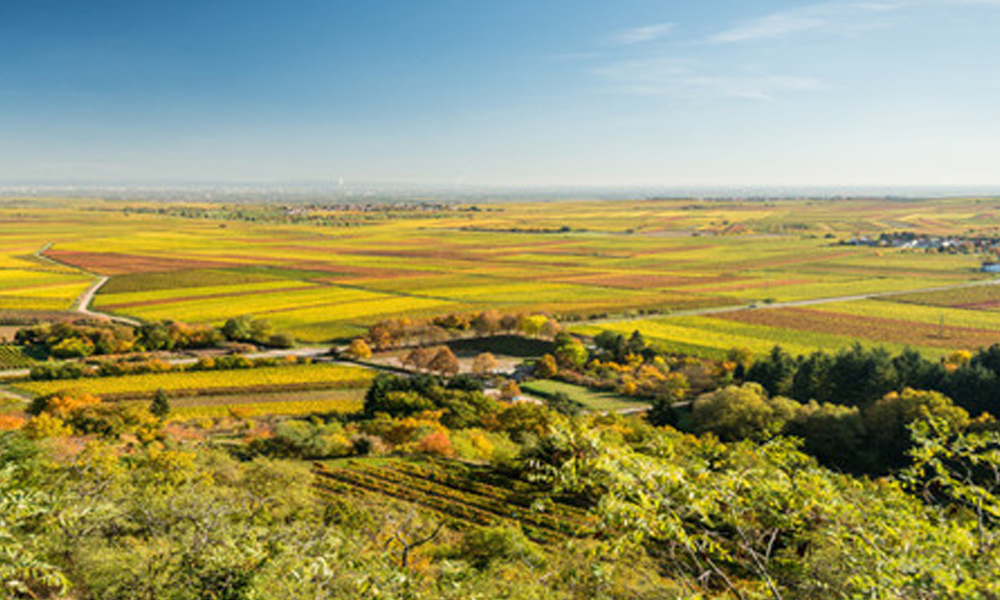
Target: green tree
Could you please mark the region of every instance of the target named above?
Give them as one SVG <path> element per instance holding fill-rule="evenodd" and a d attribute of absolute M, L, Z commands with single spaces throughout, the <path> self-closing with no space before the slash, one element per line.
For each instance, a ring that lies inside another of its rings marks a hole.
<path fill-rule="evenodd" d="M 161 387 L 155 391 L 149 410 L 153 415 L 161 421 L 165 421 L 171 412 L 171 406 L 168 397 Z"/>
<path fill-rule="evenodd" d="M 566 369 L 578 370 L 582 369 L 588 358 L 589 354 L 581 342 L 568 334 L 561 333 L 556 336 L 556 347 L 554 351 L 554 356 L 559 364 Z"/>
<path fill-rule="evenodd" d="M 946 423 L 952 431 L 962 431 L 970 421 L 968 413 L 945 396 L 937 392 L 915 390 L 908 388 L 901 393 L 889 393 L 862 412 L 871 442 L 872 449 L 876 451 L 878 456 L 878 464 L 874 466 L 879 472 L 905 466 L 911 443 L 909 429 L 915 422 L 931 419 L 937 419 Z"/>
<path fill-rule="evenodd" d="M 712 393 L 704 394 L 694 402 L 692 410 L 692 423 L 695 431 L 714 433 L 724 440 L 739 440 L 754 437 L 766 438 L 780 433 L 787 422 L 795 417 L 800 407 L 798 403 L 783 397 L 769 398 L 766 391 L 760 384 L 746 383 L 739 387 L 730 386 Z"/>
<path fill-rule="evenodd" d="M 791 393 L 792 382 L 797 366 L 796 359 L 779 346 L 774 346 L 769 355 L 754 362 L 746 373 L 745 380 L 759 383 L 770 395 L 787 395 Z"/>

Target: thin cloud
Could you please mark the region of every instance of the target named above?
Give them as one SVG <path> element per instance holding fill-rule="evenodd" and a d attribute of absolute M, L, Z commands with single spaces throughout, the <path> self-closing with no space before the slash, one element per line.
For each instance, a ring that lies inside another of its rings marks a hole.
<path fill-rule="evenodd" d="M 650 59 L 615 63 L 595 70 L 595 74 L 613 84 L 619 92 L 640 95 L 679 98 L 695 98 L 716 97 L 755 100 L 769 100 L 783 93 L 816 91 L 830 87 L 817 78 L 780 75 L 757 69 L 746 69 L 736 72 L 713 72 L 701 70 L 698 65 L 690 61 L 678 59 Z"/>
<path fill-rule="evenodd" d="M 675 26 L 671 23 L 660 23 L 620 30 L 612 34 L 609 38 L 610 43 L 614 45 L 633 45 L 651 42 L 664 37 L 670 33 Z"/>
<path fill-rule="evenodd" d="M 811 5 L 772 13 L 740 23 L 709 37 L 709 42 L 720 43 L 731 43 L 780 38 L 788 35 L 810 31 L 822 30 L 840 33 L 848 33 L 884 26 L 876 18 L 915 5 L 914 1 L 899 1 L 897 2 L 831 2 Z"/>

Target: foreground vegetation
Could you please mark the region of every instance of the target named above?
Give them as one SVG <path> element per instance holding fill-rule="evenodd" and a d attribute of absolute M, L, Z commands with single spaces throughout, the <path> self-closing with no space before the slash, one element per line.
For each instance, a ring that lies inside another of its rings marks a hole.
<path fill-rule="evenodd" d="M 317 467 L 267 456 L 298 448 L 317 448 L 316 441 L 380 454 L 365 425 L 328 424 L 320 439 L 309 424 L 275 430 L 274 437 L 224 450 L 208 441 L 193 441 L 143 416 L 122 429 L 79 437 L 94 418 L 93 408 L 64 404 L 39 414 L 62 415 L 76 432 L 56 434 L 37 425 L 0 435 L 0 531 L 5 543 L 0 569 L 6 597 L 153 598 L 527 598 L 744 598 L 995 597 L 999 590 L 1000 489 L 990 474 L 998 466 L 996 432 L 962 433 L 933 417 L 913 421 L 910 465 L 892 477 L 875 480 L 839 474 L 822 467 L 785 438 L 725 443 L 614 416 L 564 417 L 546 412 L 543 428 L 510 428 L 507 439 L 530 433 L 476 466 L 408 455 L 440 456 L 449 452 L 433 439 L 404 450 L 402 437 L 394 459 L 369 458 Z M 427 416 L 401 417 L 375 427 L 385 434 Z"/>

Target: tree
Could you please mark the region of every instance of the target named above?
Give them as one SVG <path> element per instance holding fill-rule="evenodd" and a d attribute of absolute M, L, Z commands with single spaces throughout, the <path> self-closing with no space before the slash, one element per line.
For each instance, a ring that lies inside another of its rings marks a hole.
<path fill-rule="evenodd" d="M 935 418 L 945 423 L 954 431 L 962 431 L 969 422 L 969 415 L 963 408 L 954 405 L 951 399 L 937 392 L 915 390 L 908 388 L 901 393 L 891 392 L 863 411 L 863 417 L 870 436 L 872 449 L 878 452 L 879 463 L 873 467 L 879 471 L 902 466 L 906 463 L 906 453 L 912 447 L 908 429 L 914 422 Z"/>
<path fill-rule="evenodd" d="M 865 349 L 859 342 L 837 353 L 829 371 L 829 377 L 833 402 L 854 406 L 865 406 L 881 398 L 886 394 L 897 389 L 898 378 L 888 352 L 882 348 Z"/>
<path fill-rule="evenodd" d="M 795 416 L 799 405 L 793 401 L 781 397 L 769 398 L 763 387 L 755 383 L 746 383 L 740 387 L 730 386 L 712 393 L 702 395 L 693 403 L 692 418 L 694 429 L 699 432 L 712 432 L 724 440 L 739 440 L 752 437 L 767 437 L 780 433 L 786 423 Z"/>
<path fill-rule="evenodd" d="M 551 354 L 546 354 L 535 364 L 533 373 L 535 377 L 543 379 L 554 377 L 559 371 L 557 361 Z"/>
<path fill-rule="evenodd" d="M 448 346 L 442 346 L 436 353 L 427 366 L 429 370 L 437 372 L 443 375 L 452 375 L 457 374 L 460 368 L 460 364 L 457 358 Z"/>
<path fill-rule="evenodd" d="M 419 347 L 410 351 L 402 361 L 404 366 L 410 366 L 418 371 L 427 369 L 430 363 L 437 353 L 433 348 Z"/>
<path fill-rule="evenodd" d="M 154 394 L 152 402 L 149 409 L 151 413 L 161 421 L 165 421 L 171 411 L 171 407 L 166 394 L 162 388 L 158 388 Z"/>
<path fill-rule="evenodd" d="M 553 338 L 559 334 L 562 330 L 561 325 L 554 318 L 548 318 L 542 327 L 541 332 L 542 337 Z"/>
<path fill-rule="evenodd" d="M 493 335 L 499 331 L 501 327 L 501 316 L 499 312 L 495 310 L 488 310 L 478 314 L 471 320 L 471 326 L 479 336 L 485 336 Z"/>
<path fill-rule="evenodd" d="M 492 373 L 496 368 L 497 370 L 499 364 L 495 357 L 490 352 L 485 352 L 476 356 L 472 365 L 472 372 L 474 373 L 483 375 Z"/>
<path fill-rule="evenodd" d="M 647 348 L 647 344 L 642 333 L 638 330 L 634 330 L 626 343 L 626 349 L 628 353 L 637 355 Z"/>
<path fill-rule="evenodd" d="M 597 348 L 602 351 L 605 359 L 609 358 L 617 362 L 623 362 L 627 354 L 627 347 L 625 338 L 622 335 L 609 330 L 603 330 L 592 339 Z"/>
<path fill-rule="evenodd" d="M 569 369 L 578 370 L 583 368 L 589 356 L 589 354 L 586 349 L 579 340 L 565 333 L 561 333 L 556 336 L 556 342 L 557 346 L 554 352 L 554 356 L 559 365 Z"/>
<path fill-rule="evenodd" d="M 246 315 L 228 319 L 223 326 L 221 330 L 226 339 L 232 341 L 249 341 L 252 337 L 252 317 Z"/>
<path fill-rule="evenodd" d="M 522 317 L 518 324 L 519 329 L 526 335 L 530 337 L 538 337 L 542 332 L 544 327 L 548 321 L 548 317 L 544 315 L 532 315 Z"/>
<path fill-rule="evenodd" d="M 793 398 L 803 402 L 814 400 L 821 403 L 833 401 L 832 390 L 829 384 L 830 371 L 834 362 L 833 357 L 823 351 L 818 351 L 807 357 L 798 367 L 792 379 L 790 394 Z"/>
<path fill-rule="evenodd" d="M 364 340 L 360 338 L 355 338 L 351 342 L 347 352 L 350 357 L 359 360 L 366 360 L 372 356 L 372 350 Z"/>
<path fill-rule="evenodd" d="M 770 395 L 787 395 L 791 393 L 792 380 L 797 366 L 794 358 L 779 346 L 774 346 L 769 355 L 756 361 L 747 371 L 745 380 L 760 383 Z"/>
<path fill-rule="evenodd" d="M 910 488 L 929 501 L 947 505 L 964 507 L 976 521 L 977 550 L 981 558 L 996 554 L 997 543 L 1000 539 L 1000 454 L 1000 433 L 994 431 L 965 433 L 957 431 L 946 419 L 931 418 L 913 423 L 910 427 L 914 444 L 909 453 L 913 465 L 902 473 L 902 478 Z"/>
<path fill-rule="evenodd" d="M 521 395 L 522 391 L 514 380 L 506 380 L 500 387 L 501 397 L 506 400 L 512 400 Z"/>

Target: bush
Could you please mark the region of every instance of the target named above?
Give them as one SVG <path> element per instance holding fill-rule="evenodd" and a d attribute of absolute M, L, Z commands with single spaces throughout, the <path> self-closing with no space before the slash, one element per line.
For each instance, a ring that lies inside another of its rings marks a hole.
<path fill-rule="evenodd" d="M 475 567 L 479 569 L 485 569 L 497 561 L 505 561 L 516 560 L 526 561 L 530 564 L 538 564 L 542 562 L 541 555 L 535 545 L 527 539 L 519 524 L 515 523 L 506 523 L 498 525 L 478 528 L 467 533 L 463 538 L 459 547 L 460 557 L 468 561 Z"/>
<path fill-rule="evenodd" d="M 297 419 L 283 421 L 276 426 L 272 437 L 256 440 L 251 443 L 251 452 L 279 457 L 311 459 L 321 459 L 347 456 L 354 453 L 354 445 L 346 435 L 341 425 L 335 422 L 326 424 Z"/>

